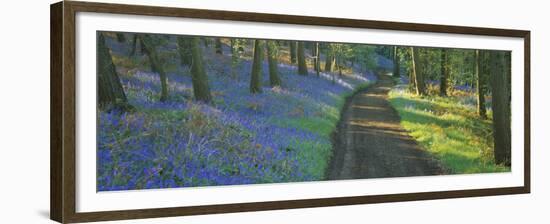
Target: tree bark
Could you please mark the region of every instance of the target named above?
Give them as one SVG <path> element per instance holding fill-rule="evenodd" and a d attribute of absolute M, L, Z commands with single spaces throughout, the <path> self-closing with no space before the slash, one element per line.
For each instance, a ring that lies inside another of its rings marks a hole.
<path fill-rule="evenodd" d="M 254 49 L 253 62 L 251 72 L 250 92 L 254 94 L 258 93 L 262 93 L 261 83 L 262 77 L 262 70 L 263 54 L 262 41 L 260 40 L 254 40 Z"/>
<path fill-rule="evenodd" d="M 139 36 L 138 34 L 134 34 L 132 40 L 131 45 L 131 49 L 129 55 L 131 57 L 132 57 L 136 54 L 137 46 L 139 43 L 140 42 L 138 38 Z"/>
<path fill-rule="evenodd" d="M 440 67 L 441 67 L 440 87 L 440 96 L 442 96 L 444 97 L 448 95 L 447 92 L 448 85 L 449 69 L 448 54 L 448 50 L 446 49 L 442 49 L 441 52 L 441 63 Z"/>
<path fill-rule="evenodd" d="M 482 60 L 483 58 L 480 51 L 479 50 L 475 50 L 475 72 L 477 79 L 477 110 L 478 114 L 481 118 L 486 119 L 487 117 L 486 113 L 485 100 L 485 84 L 483 72 L 481 68 Z"/>
<path fill-rule="evenodd" d="M 129 104 L 127 103 L 127 99 L 123 88 L 119 78 L 109 50 L 106 44 L 103 34 L 99 34 L 97 49 L 98 57 L 97 71 L 98 73 L 98 100 L 99 108 L 106 110 L 118 109 L 125 110 L 129 108 Z"/>
<path fill-rule="evenodd" d="M 296 44 L 298 44 L 294 41 L 289 41 L 290 49 L 289 47 L 290 51 L 291 63 L 294 64 L 297 62 L 297 53 Z"/>
<path fill-rule="evenodd" d="M 308 75 L 307 64 L 306 65 L 305 53 L 305 49 L 304 42 L 300 41 L 301 42 L 298 42 L 297 56 L 298 64 L 298 74 L 303 75 Z"/>
<path fill-rule="evenodd" d="M 222 45 L 221 38 L 216 38 L 215 41 L 216 39 L 215 46 L 217 55 L 218 54 L 223 54 L 223 50 Z"/>
<path fill-rule="evenodd" d="M 321 57 L 320 46 L 319 42 L 316 42 L 315 48 L 316 54 L 315 69 L 317 76 L 320 76 L 320 70 L 321 72 L 320 63 Z"/>
<path fill-rule="evenodd" d="M 511 165 L 511 126 L 510 89 L 509 90 L 510 82 L 510 78 L 509 71 L 510 61 L 508 56 L 509 52 L 503 53 L 505 52 L 492 51 L 490 54 L 490 59 L 492 87 L 493 124 L 494 148 L 495 163 L 498 164 Z"/>
<path fill-rule="evenodd" d="M 239 62 L 239 49 L 238 40 L 235 38 L 231 38 L 231 76 L 234 80 L 235 79 L 238 77 L 237 72 L 237 66 Z"/>
<path fill-rule="evenodd" d="M 281 84 L 281 79 L 279 78 L 278 71 L 278 58 L 277 60 L 278 55 L 278 51 L 276 42 L 272 41 L 267 41 L 266 46 L 267 44 L 267 50 L 269 69 L 269 73 L 270 85 L 271 87 L 280 86 Z"/>
<path fill-rule="evenodd" d="M 394 66 L 393 77 L 398 78 L 401 76 L 400 73 L 400 64 L 398 52 L 398 47 L 396 46 L 394 46 L 393 53 L 393 60 Z"/>
<path fill-rule="evenodd" d="M 418 48 L 416 48 L 410 47 L 411 54 L 412 68 L 412 75 L 414 78 L 415 90 L 417 95 L 421 96 L 425 95 L 425 87 L 423 75 L 423 71 L 421 71 L 418 61 L 419 61 L 419 55 Z"/>
<path fill-rule="evenodd" d="M 191 70 L 193 89 L 195 100 L 200 101 L 207 103 L 211 102 L 211 98 L 212 99 L 208 82 L 208 78 L 206 73 L 204 67 L 202 52 L 200 45 L 200 38 L 194 37 L 191 41 L 191 45 L 192 63 Z"/>
<path fill-rule="evenodd" d="M 338 71 L 339 78 L 340 77 L 344 76 L 343 75 L 342 70 L 343 65 L 342 67 L 342 61 L 341 57 L 337 56 L 335 58 L 335 66 Z"/>
<path fill-rule="evenodd" d="M 192 40 L 190 39 L 192 38 L 179 36 L 178 38 L 177 36 L 177 45 L 178 51 L 180 58 L 181 65 L 188 66 L 190 66 L 192 61 L 191 44 Z"/>
<path fill-rule="evenodd" d="M 330 44 L 328 47 L 327 45 L 326 54 L 325 66 L 324 70 L 327 72 L 331 72 L 333 71 L 334 61 L 334 52 L 332 50 Z"/>
<path fill-rule="evenodd" d="M 154 45 L 152 37 L 147 34 L 140 36 L 141 43 L 144 48 L 143 50 L 148 57 L 150 63 L 151 71 L 159 74 L 160 79 L 161 83 L 161 94 L 159 100 L 163 102 L 167 100 L 168 96 L 167 77 L 161 62 L 159 58 L 156 50 L 156 46 Z"/>

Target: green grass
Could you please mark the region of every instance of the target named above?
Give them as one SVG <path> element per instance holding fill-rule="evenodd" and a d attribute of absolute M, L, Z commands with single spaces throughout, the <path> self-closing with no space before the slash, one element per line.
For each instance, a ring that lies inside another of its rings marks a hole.
<path fill-rule="evenodd" d="M 476 113 L 475 108 L 465 105 L 459 103 L 459 99 L 455 97 L 441 97 L 437 96 L 419 97 L 403 90 L 394 89 L 390 93 L 390 102 L 394 108 L 396 108 L 401 118 L 401 124 L 425 149 L 437 157 L 446 170 L 452 174 L 463 174 L 497 172 L 505 172 L 510 171 L 509 167 L 502 166 L 494 164 L 493 150 L 492 121 L 488 119 L 481 119 Z"/>
<path fill-rule="evenodd" d="M 329 160 L 332 153 L 332 145 L 329 143 L 311 142 L 313 141 L 303 141 L 296 139 L 297 144 L 301 150 L 297 151 L 296 159 L 302 164 L 309 164 L 306 166 L 301 166 L 301 173 L 309 174 L 316 179 L 320 180 L 325 178 L 325 170 L 327 169 Z"/>

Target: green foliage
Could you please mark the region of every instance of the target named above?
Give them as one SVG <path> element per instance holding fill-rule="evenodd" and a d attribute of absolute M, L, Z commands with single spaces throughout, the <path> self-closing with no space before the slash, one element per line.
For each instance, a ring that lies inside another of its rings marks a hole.
<path fill-rule="evenodd" d="M 492 123 L 490 120 L 483 120 L 478 117 L 474 108 L 466 106 L 460 103 L 459 99 L 452 97 L 441 97 L 437 96 L 423 97 L 418 97 L 403 90 L 392 90 L 390 93 L 390 102 L 397 110 L 401 118 L 401 123 L 420 144 L 427 150 L 435 155 L 449 172 L 454 174 L 475 173 L 500 172 L 510 171 L 508 167 L 494 165 L 493 152 Z"/>
<path fill-rule="evenodd" d="M 361 67 L 365 70 L 369 70 L 373 71 L 377 68 L 378 64 L 378 63 L 375 56 L 375 47 L 370 45 L 354 45 L 351 50 L 349 58 L 350 57 L 351 57 L 358 62 Z"/>

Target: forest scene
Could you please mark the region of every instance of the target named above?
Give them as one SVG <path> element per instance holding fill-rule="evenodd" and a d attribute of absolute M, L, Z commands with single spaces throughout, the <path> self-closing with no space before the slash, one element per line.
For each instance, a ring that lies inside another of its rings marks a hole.
<path fill-rule="evenodd" d="M 511 170 L 511 52 L 505 51 L 400 46 L 367 44 L 193 36 L 97 31 L 97 191 L 108 191 L 334 180 L 507 172 Z"/>

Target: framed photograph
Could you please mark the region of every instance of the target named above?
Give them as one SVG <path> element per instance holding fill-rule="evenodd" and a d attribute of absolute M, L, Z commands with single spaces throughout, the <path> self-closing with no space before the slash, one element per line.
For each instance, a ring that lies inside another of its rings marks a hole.
<path fill-rule="evenodd" d="M 530 31 L 299 16 L 68 1 L 51 4 L 51 219 L 65 223 L 191 215 L 466 197 L 530 193 Z"/>

